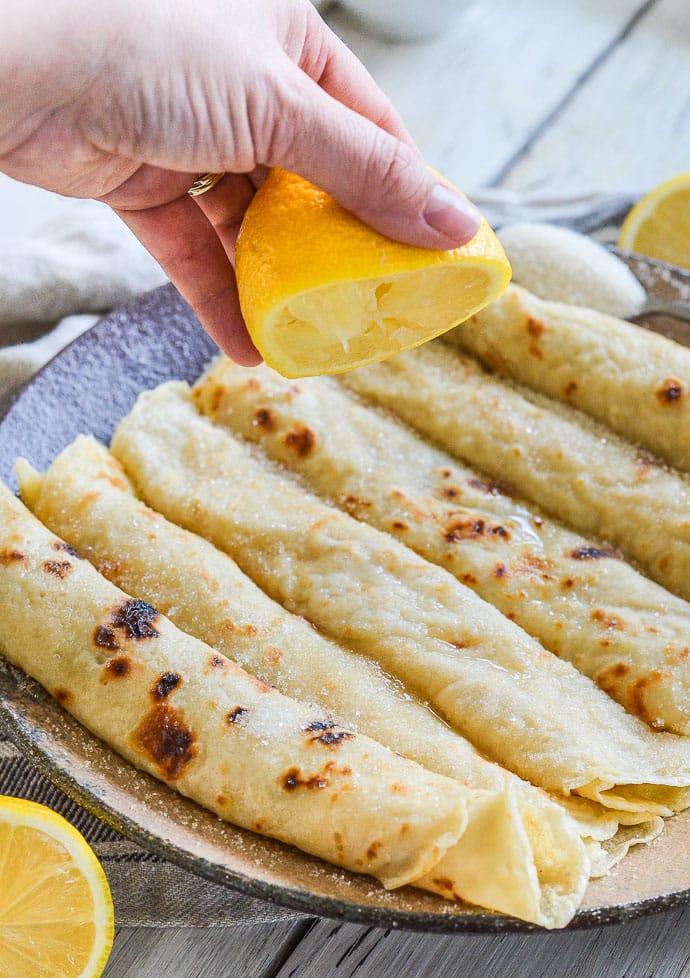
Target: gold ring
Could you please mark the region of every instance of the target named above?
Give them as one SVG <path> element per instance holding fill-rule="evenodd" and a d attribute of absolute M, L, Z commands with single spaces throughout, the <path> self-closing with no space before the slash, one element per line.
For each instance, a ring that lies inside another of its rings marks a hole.
<path fill-rule="evenodd" d="M 219 173 L 207 173 L 197 178 L 190 188 L 187 192 L 189 196 L 194 197 L 200 196 L 215 187 L 220 180 L 225 176 L 225 172 Z"/>

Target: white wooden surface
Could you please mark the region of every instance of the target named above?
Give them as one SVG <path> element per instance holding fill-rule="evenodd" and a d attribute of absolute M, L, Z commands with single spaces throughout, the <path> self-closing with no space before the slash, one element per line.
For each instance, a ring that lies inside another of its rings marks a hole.
<path fill-rule="evenodd" d="M 327 9 L 327 19 L 359 55 L 398 106 L 430 162 L 468 192 L 488 186 L 553 193 L 599 189 L 646 188 L 690 167 L 690 0 L 476 0 L 463 10 L 453 31 L 439 40 L 417 44 L 392 44 L 361 34 L 338 7 Z M 296 978 L 367 978 L 429 976 L 488 978 L 690 978 L 690 908 L 609 928 L 569 933 L 474 937 L 444 937 L 381 931 L 324 921 L 218 929 L 120 929 L 105 978 Z M 34 230 L 47 217 L 60 214 L 64 202 L 0 177 L 0 239 L 11 239 Z"/>

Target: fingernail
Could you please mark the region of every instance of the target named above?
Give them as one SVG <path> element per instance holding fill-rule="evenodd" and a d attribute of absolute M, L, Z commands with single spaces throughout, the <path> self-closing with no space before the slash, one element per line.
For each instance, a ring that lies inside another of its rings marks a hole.
<path fill-rule="evenodd" d="M 478 229 L 480 221 L 480 215 L 476 206 L 443 184 L 437 184 L 432 193 L 423 212 L 424 219 L 433 228 L 459 244 L 465 243 L 472 238 Z"/>

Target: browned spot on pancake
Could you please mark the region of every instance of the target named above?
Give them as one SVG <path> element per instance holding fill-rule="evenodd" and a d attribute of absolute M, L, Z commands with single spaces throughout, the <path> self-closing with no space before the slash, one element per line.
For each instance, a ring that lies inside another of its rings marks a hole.
<path fill-rule="evenodd" d="M 672 647 L 667 647 L 664 651 L 665 658 L 670 661 L 682 662 L 686 660 L 690 657 L 690 647 L 685 647 L 681 649 L 675 649 Z"/>
<path fill-rule="evenodd" d="M 477 477 L 472 477 L 467 480 L 467 484 L 473 488 L 491 495 L 513 495 L 513 490 L 507 484 L 498 482 L 499 481 L 488 479 L 484 479 Z"/>
<path fill-rule="evenodd" d="M 540 516 L 534 516 L 532 519 L 532 523 L 539 531 L 543 527 L 544 521 Z"/>
<path fill-rule="evenodd" d="M 294 766 L 290 768 L 282 775 L 280 780 L 284 789 L 288 791 L 293 791 L 302 788 L 310 790 L 320 790 L 329 786 L 329 775 L 333 766 L 333 762 L 328 762 L 321 771 L 309 777 L 305 777 L 298 766 Z"/>
<path fill-rule="evenodd" d="M 334 831 L 333 836 L 334 843 L 338 859 L 342 860 L 344 853 L 344 845 L 341 833 Z"/>
<path fill-rule="evenodd" d="M 27 555 L 17 549 L 11 548 L 7 548 L 0 550 L 0 565 L 7 566 L 14 563 L 24 561 L 28 559 Z"/>
<path fill-rule="evenodd" d="M 531 355 L 541 359 L 544 355 L 541 347 L 539 341 L 546 331 L 546 327 L 543 322 L 532 317 L 528 317 L 525 327 L 531 339 L 528 346 L 528 351 Z"/>
<path fill-rule="evenodd" d="M 216 801 L 217 805 L 221 807 L 225 807 L 229 802 L 229 800 L 227 796 L 221 793 L 216 796 Z"/>
<path fill-rule="evenodd" d="M 177 779 L 198 754 L 195 735 L 187 723 L 183 711 L 170 705 L 164 701 L 153 708 L 142 720 L 130 737 L 130 741 L 134 748 L 152 761 L 163 778 L 170 781 Z"/>
<path fill-rule="evenodd" d="M 103 672 L 107 678 L 122 678 L 128 676 L 132 671 L 133 666 L 132 661 L 127 655 L 121 655 L 112 658 L 106 662 Z"/>
<path fill-rule="evenodd" d="M 254 822 L 254 830 L 259 833 L 263 832 L 265 828 L 265 820 L 260 819 Z"/>
<path fill-rule="evenodd" d="M 563 589 L 571 589 L 575 584 L 575 579 L 571 577 L 567 577 L 562 579 L 560 583 Z"/>
<path fill-rule="evenodd" d="M 71 573 L 74 568 L 72 563 L 68 561 L 46 560 L 43 564 L 43 570 L 61 579 L 65 578 Z"/>
<path fill-rule="evenodd" d="M 409 789 L 407 785 L 403 783 L 397 782 L 391 785 L 391 791 L 396 794 L 409 794 Z"/>
<path fill-rule="evenodd" d="M 465 640 L 459 639 L 444 639 L 447 644 L 459 650 L 465 649 L 471 647 L 471 643 Z"/>
<path fill-rule="evenodd" d="M 314 743 L 319 743 L 325 746 L 332 747 L 338 747 L 344 742 L 355 738 L 355 734 L 344 730 L 327 730 L 309 739 Z"/>
<path fill-rule="evenodd" d="M 671 377 L 664 380 L 660 385 L 655 392 L 657 399 L 662 406 L 670 406 L 678 404 L 684 392 L 682 382 L 675 378 Z"/>
<path fill-rule="evenodd" d="M 577 560 L 591 560 L 608 558 L 617 559 L 617 555 L 614 551 L 597 547 L 593 545 L 581 545 L 565 555 Z"/>
<path fill-rule="evenodd" d="M 564 393 L 566 397 L 570 397 L 577 392 L 578 388 L 578 384 L 575 380 L 571 380 L 564 386 Z"/>
<path fill-rule="evenodd" d="M 325 718 L 312 721 L 303 728 L 304 732 L 316 734 L 309 739 L 311 743 L 317 742 L 325 746 L 331 746 L 336 747 L 345 741 L 354 739 L 356 735 L 343 729 L 338 727 L 332 720 Z"/>
<path fill-rule="evenodd" d="M 53 696 L 62 706 L 66 707 L 73 698 L 73 694 L 68 690 L 61 687 L 53 689 Z"/>
<path fill-rule="evenodd" d="M 505 564 L 499 562 L 495 564 L 493 571 L 493 575 L 497 578 L 505 578 L 508 574 L 508 570 Z"/>
<path fill-rule="evenodd" d="M 70 544 L 64 541 L 58 540 L 53 542 L 52 547 L 55 551 L 64 552 L 77 559 L 82 559 L 82 558 L 78 551 Z"/>
<path fill-rule="evenodd" d="M 266 649 L 265 653 L 265 657 L 274 665 L 278 664 L 282 658 L 283 654 L 282 650 L 274 646 L 271 646 Z"/>
<path fill-rule="evenodd" d="M 274 430 L 276 425 L 273 415 L 270 409 L 266 407 L 261 407 L 254 412 L 253 425 L 260 428 L 265 431 L 270 432 Z"/>
<path fill-rule="evenodd" d="M 212 389 L 209 398 L 209 405 L 211 413 L 215 414 L 218 410 L 221 402 L 225 393 L 225 388 L 223 384 L 216 384 Z"/>
<path fill-rule="evenodd" d="M 601 627 L 608 629 L 624 631 L 626 627 L 625 622 L 617 616 L 607 612 L 602 609 L 596 609 L 590 614 L 590 619 L 601 625 Z"/>
<path fill-rule="evenodd" d="M 365 508 L 369 508 L 372 504 L 368 499 L 351 494 L 338 494 L 337 499 L 338 505 L 345 509 L 349 513 L 353 515 Z"/>
<path fill-rule="evenodd" d="M 664 721 L 655 712 L 651 711 L 647 704 L 647 695 L 652 686 L 657 686 L 664 680 L 664 674 L 659 670 L 654 670 L 646 676 L 641 677 L 632 684 L 628 693 L 629 709 L 651 726 L 660 729 L 664 727 Z"/>
<path fill-rule="evenodd" d="M 154 626 L 160 617 L 159 612 L 151 605 L 140 599 L 129 599 L 112 610 L 109 624 L 116 629 L 123 629 L 128 637 L 138 640 L 156 637 L 160 634 Z"/>
<path fill-rule="evenodd" d="M 245 624 L 237 624 L 230 619 L 225 619 L 222 623 L 222 627 L 231 633 L 250 637 L 254 637 L 258 634 L 259 630 L 257 626 L 251 623 Z"/>
<path fill-rule="evenodd" d="M 208 659 L 208 664 L 212 669 L 223 670 L 227 667 L 227 660 L 222 656 L 215 653 L 210 655 Z"/>
<path fill-rule="evenodd" d="M 368 848 L 366 854 L 366 858 L 368 861 L 372 861 L 376 859 L 383 846 L 382 842 L 378 841 L 374 841 Z"/>
<path fill-rule="evenodd" d="M 506 616 L 509 620 L 514 621 L 516 618 L 516 613 L 512 612 L 506 612 Z"/>
<path fill-rule="evenodd" d="M 463 539 L 476 539 L 496 536 L 508 541 L 511 535 L 508 529 L 501 525 L 492 523 L 488 518 L 471 516 L 459 514 L 453 514 L 447 519 L 443 529 L 445 540 L 450 543 Z"/>
<path fill-rule="evenodd" d="M 432 878 L 433 884 L 437 886 L 444 891 L 453 892 L 453 884 L 451 880 L 444 877 Z"/>
<path fill-rule="evenodd" d="M 226 714 L 226 721 L 230 724 L 238 724 L 244 717 L 248 715 L 248 709 L 241 706 L 236 706 Z"/>
<path fill-rule="evenodd" d="M 93 639 L 95 644 L 101 648 L 112 649 L 120 648 L 114 631 L 106 625 L 100 625 L 95 628 Z"/>
<path fill-rule="evenodd" d="M 439 487 L 438 493 L 443 497 L 452 500 L 459 498 L 463 491 L 457 486 L 453 485 L 444 485 Z"/>
<path fill-rule="evenodd" d="M 176 672 L 170 671 L 160 675 L 160 676 L 149 692 L 155 703 L 163 700 L 175 689 L 183 682 L 182 677 Z"/>
<path fill-rule="evenodd" d="M 316 435 L 311 429 L 304 425 L 298 424 L 293 428 L 286 432 L 283 438 L 284 444 L 301 458 L 307 457 L 314 450 L 316 443 Z"/>
<path fill-rule="evenodd" d="M 552 561 L 547 558 L 528 551 L 519 556 L 515 561 L 512 568 L 517 574 L 524 574 L 533 575 L 538 574 L 545 579 L 549 578 L 549 572 L 553 567 Z"/>
<path fill-rule="evenodd" d="M 246 389 L 251 390 L 261 390 L 261 384 L 259 380 L 254 377 L 250 377 L 246 383 Z"/>
<path fill-rule="evenodd" d="M 400 531 L 407 531 L 410 527 L 404 522 L 399 520 L 395 520 L 392 524 L 393 529 Z"/>
<path fill-rule="evenodd" d="M 465 583 L 469 585 L 473 585 L 477 584 L 477 578 L 473 573 L 469 572 L 464 572 L 461 576 L 461 580 Z"/>
<path fill-rule="evenodd" d="M 601 671 L 595 676 L 595 680 L 598 686 L 605 692 L 611 695 L 618 693 L 627 686 L 626 678 L 630 672 L 630 666 L 623 662 L 619 662 L 612 665 Z"/>
<path fill-rule="evenodd" d="M 257 691 L 262 693 L 266 693 L 274 691 L 277 687 L 271 684 L 267 683 L 260 679 L 255 677 L 251 677 L 254 679 L 254 686 Z"/>

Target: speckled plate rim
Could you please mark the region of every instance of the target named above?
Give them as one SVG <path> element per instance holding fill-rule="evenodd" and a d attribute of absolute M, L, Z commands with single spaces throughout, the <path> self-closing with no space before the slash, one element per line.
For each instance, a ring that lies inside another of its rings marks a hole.
<path fill-rule="evenodd" d="M 363 905 L 314 893 L 308 889 L 275 884 L 240 873 L 191 852 L 151 832 L 143 825 L 103 800 L 57 763 L 48 749 L 38 747 L 30 724 L 3 694 L 0 685 L 0 724 L 19 748 L 56 787 L 121 834 L 150 852 L 202 877 L 247 895 L 306 914 L 329 917 L 354 923 L 424 932 L 477 934 L 521 932 L 543 933 L 543 928 L 512 918 L 483 911 L 448 914 Z M 192 314 L 169 285 L 139 298 L 108 315 L 62 351 L 31 379 L 13 400 L 0 419 L 0 436 L 7 421 L 16 416 L 31 393 L 49 378 L 67 355 L 88 346 L 93 349 L 101 335 L 106 336 L 114 322 L 126 323 L 132 318 L 145 316 L 159 304 L 176 303 L 183 318 L 193 318 Z M 606 904 L 578 911 L 566 929 L 582 929 L 617 923 L 682 907 L 690 903 L 689 887 L 630 902 Z M 661 269 L 667 278 L 679 278 L 685 287 L 690 287 L 690 274 L 650 260 L 626 255 L 625 259 L 636 272 L 642 267 L 653 275 Z M 21 678 L 23 684 L 40 695 L 41 687 L 7 664 L 8 673 Z M 124 399 L 155 383 L 155 379 L 140 388 L 134 383 L 131 391 L 124 392 Z M 209 360 L 215 351 L 214 345 L 204 338 L 203 343 Z M 108 753 L 108 748 L 92 736 L 93 743 Z M 161 380 L 170 376 L 163 365 Z M 112 432 L 94 432 L 103 439 Z M 81 406 L 76 415 L 83 415 L 85 410 Z M 8 471 L 0 472 L 7 479 Z"/>

